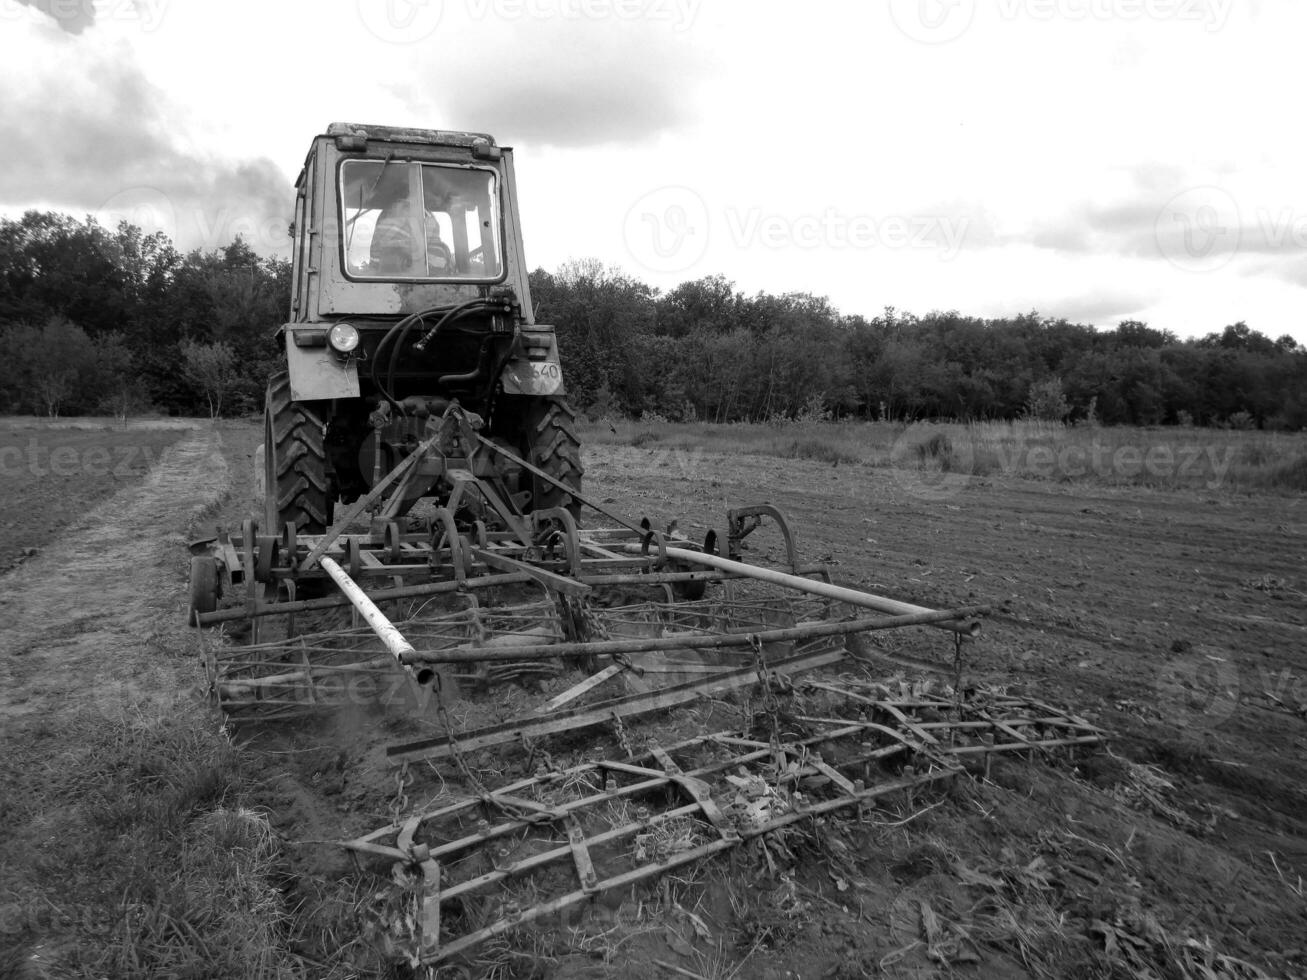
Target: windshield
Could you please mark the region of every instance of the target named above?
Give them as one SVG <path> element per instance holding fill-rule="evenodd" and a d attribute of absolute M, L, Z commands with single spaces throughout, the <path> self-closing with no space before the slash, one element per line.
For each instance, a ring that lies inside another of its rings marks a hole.
<path fill-rule="evenodd" d="M 380 160 L 346 160 L 341 169 L 341 194 L 346 272 L 352 277 L 364 279 L 425 279 L 461 281 L 497 280 L 503 274 L 495 173 L 489 170 L 393 160 Z"/>

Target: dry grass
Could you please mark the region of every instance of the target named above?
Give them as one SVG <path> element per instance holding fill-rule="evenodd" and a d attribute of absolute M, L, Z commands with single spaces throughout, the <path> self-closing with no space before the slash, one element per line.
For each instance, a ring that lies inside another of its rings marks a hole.
<path fill-rule="evenodd" d="M 1307 487 L 1307 434 L 1170 427 L 1096 427 L 1034 421 L 943 423 L 806 422 L 782 425 L 636 422 L 591 425 L 582 432 L 583 443 L 605 445 L 627 445 L 665 454 L 668 467 L 689 476 L 711 454 L 752 454 L 891 469 L 914 475 L 947 473 L 966 478 L 1008 477 L 1058 482 L 1171 489 L 1304 491 Z"/>
<path fill-rule="evenodd" d="M 281 933 L 286 918 L 279 891 L 272 885 L 277 844 L 265 817 L 241 805 L 245 792 L 239 754 L 199 707 L 179 704 L 162 713 L 125 712 L 122 718 L 87 717 L 41 721 L 6 732 L 0 770 L 6 789 L 0 814 L 8 833 L 0 854 L 6 886 L 24 913 L 5 936 L 14 964 L 37 956 L 62 977 L 277 977 L 297 975 L 295 962 L 284 954 Z"/>

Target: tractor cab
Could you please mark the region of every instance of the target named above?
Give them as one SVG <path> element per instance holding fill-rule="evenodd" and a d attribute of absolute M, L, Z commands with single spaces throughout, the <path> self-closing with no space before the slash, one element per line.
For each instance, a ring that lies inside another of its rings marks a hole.
<path fill-rule="evenodd" d="M 278 335 L 287 369 L 272 379 L 267 399 L 267 518 L 276 528 L 292 522 L 307 532 L 322 530 L 337 504 L 361 497 L 423 440 L 429 421 L 455 403 L 481 420 L 486 435 L 578 491 L 582 471 L 553 328 L 535 322 L 518 213 L 512 151 L 485 134 L 333 122 L 313 140 L 296 184 L 291 307 Z M 567 494 L 521 470 L 503 474 L 509 494 L 525 509 L 566 504 Z M 408 496 L 439 495 L 442 487 L 417 481 Z"/>

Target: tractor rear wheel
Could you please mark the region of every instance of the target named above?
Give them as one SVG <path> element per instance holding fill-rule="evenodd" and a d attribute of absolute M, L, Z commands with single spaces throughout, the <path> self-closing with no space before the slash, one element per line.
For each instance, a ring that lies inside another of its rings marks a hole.
<path fill-rule="evenodd" d="M 291 523 L 300 531 L 311 534 L 322 533 L 330 523 L 334 496 L 327 470 L 324 423 L 309 407 L 293 400 L 287 373 L 279 373 L 270 380 L 265 405 L 265 527 L 273 533 Z"/>
<path fill-rule="evenodd" d="M 555 398 L 537 398 L 531 405 L 527 413 L 526 437 L 529 462 L 577 492 L 581 491 L 583 471 L 579 438 L 576 434 L 576 415 L 565 400 Z M 530 473 L 532 494 L 531 510 L 538 510 L 564 506 L 578 517 L 581 504 L 562 489 Z"/>

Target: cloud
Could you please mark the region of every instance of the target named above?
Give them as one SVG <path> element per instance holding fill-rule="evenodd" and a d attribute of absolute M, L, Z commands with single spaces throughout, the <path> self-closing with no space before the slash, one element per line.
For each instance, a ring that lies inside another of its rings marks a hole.
<path fill-rule="evenodd" d="M 605 145 L 641 145 L 696 119 L 694 97 L 697 83 L 712 73 L 709 59 L 674 31 L 641 30 L 639 24 L 549 21 L 521 26 L 493 42 L 493 65 L 477 43 L 460 45 L 452 59 L 447 51 L 420 72 L 414 100 L 429 116 L 433 104 L 452 127 L 490 132 L 506 144 L 521 143 L 571 148 Z"/>
<path fill-rule="evenodd" d="M 92 0 L 18 0 L 19 4 L 25 5 L 50 17 L 61 30 L 74 35 L 79 35 L 87 28 L 94 25 L 96 13 Z"/>
<path fill-rule="evenodd" d="M 1114 292 L 1102 291 L 1085 293 L 1051 301 L 1039 308 L 1049 315 L 1064 318 L 1072 322 L 1093 324 L 1099 326 L 1112 326 L 1121 320 L 1132 318 L 1155 303 L 1159 297 L 1156 291 L 1148 293 L 1127 291 Z"/>
<path fill-rule="evenodd" d="M 185 128 L 166 94 L 150 83 L 124 47 L 101 53 L 86 52 L 75 67 L 37 68 L 7 100 L 7 138 L 0 147 L 0 173 L 5 174 L 0 203 L 7 211 L 35 205 L 97 215 L 108 226 L 124 218 L 150 231 L 163 230 L 182 249 L 220 247 L 240 233 L 254 249 L 265 254 L 288 251 L 287 227 L 293 200 L 291 182 L 281 169 L 265 157 L 235 161 L 200 154 L 183 146 Z"/>

